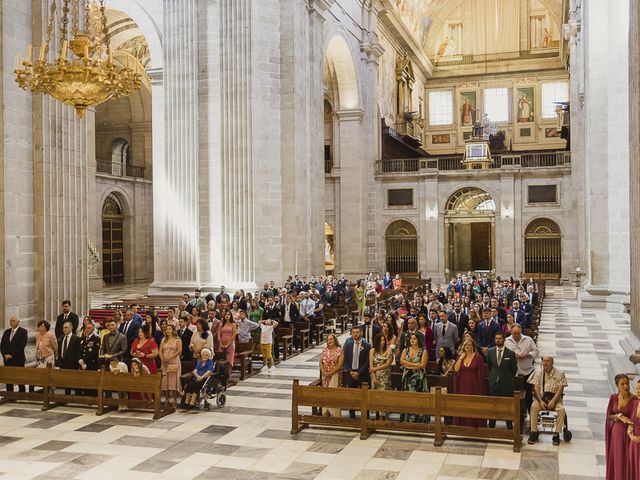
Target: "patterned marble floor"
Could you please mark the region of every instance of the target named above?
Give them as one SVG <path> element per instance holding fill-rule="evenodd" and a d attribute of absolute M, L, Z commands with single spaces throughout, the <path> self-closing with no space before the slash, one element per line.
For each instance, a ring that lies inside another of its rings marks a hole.
<path fill-rule="evenodd" d="M 569 382 L 565 402 L 573 435 L 573 442 L 554 447 L 548 434 L 541 436 L 541 442 L 532 447 L 525 444 L 521 453 L 513 453 L 510 446 L 491 443 L 447 440 L 442 447 L 435 448 L 430 437 L 376 434 L 362 442 L 355 433 L 313 428 L 290 436 L 290 382 L 295 378 L 311 382 L 317 375 L 318 348 L 285 362 L 272 374 L 261 373 L 229 390 L 227 406 L 207 412 L 176 413 L 157 421 L 150 420 L 147 414 L 125 412 L 96 417 L 90 409 L 63 406 L 44 413 L 31 405 L 0 405 L 0 478 L 13 479 L 178 479 L 359 479 L 405 479 L 568 480 L 604 478 L 603 418 L 609 394 L 605 373 L 607 354 L 618 350 L 617 342 L 628 328 L 628 319 L 625 315 L 577 308 L 574 288 L 554 288 L 549 291 L 543 314 L 540 342 L 542 353 L 556 356 L 556 365 L 566 371 Z"/>

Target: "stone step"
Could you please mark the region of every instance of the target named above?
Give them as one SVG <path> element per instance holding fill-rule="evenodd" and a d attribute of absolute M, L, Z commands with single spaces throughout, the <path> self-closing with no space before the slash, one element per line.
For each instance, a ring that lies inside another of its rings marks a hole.
<path fill-rule="evenodd" d="M 615 383 L 614 379 L 617 374 L 627 374 L 632 380 L 632 384 L 635 383 L 635 379 L 640 373 L 640 371 L 636 365 L 632 363 L 626 355 L 618 354 L 610 354 L 608 358 L 607 375 L 612 392 L 615 391 Z"/>

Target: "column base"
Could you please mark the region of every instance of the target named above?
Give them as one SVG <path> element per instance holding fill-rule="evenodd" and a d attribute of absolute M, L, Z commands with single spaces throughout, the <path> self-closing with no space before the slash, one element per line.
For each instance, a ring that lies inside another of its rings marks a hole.
<path fill-rule="evenodd" d="M 602 286 L 590 285 L 579 291 L 578 296 L 579 304 L 581 308 L 600 309 L 621 313 L 627 312 L 630 301 L 630 296 L 628 292 L 611 291 L 607 286 Z"/>
<path fill-rule="evenodd" d="M 640 374 L 640 340 L 633 332 L 629 331 L 625 337 L 618 342 L 624 353 L 620 354 L 610 354 L 608 358 L 607 375 L 612 391 L 615 391 L 615 381 L 614 379 L 617 374 L 625 374 L 632 378 L 632 380 Z"/>
<path fill-rule="evenodd" d="M 261 288 L 255 283 L 251 282 L 240 282 L 230 281 L 225 283 L 211 283 L 177 282 L 155 282 L 148 286 L 148 295 L 153 296 L 174 296 L 180 298 L 186 293 L 192 296 L 195 289 L 200 288 L 203 295 L 213 292 L 219 292 L 221 286 L 224 286 L 226 291 L 231 295 L 237 290 L 242 289 L 247 293 L 253 293 Z"/>

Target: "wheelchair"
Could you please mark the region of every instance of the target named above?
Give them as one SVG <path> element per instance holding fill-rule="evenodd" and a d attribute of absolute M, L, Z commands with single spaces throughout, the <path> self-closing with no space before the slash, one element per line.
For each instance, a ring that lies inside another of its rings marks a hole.
<path fill-rule="evenodd" d="M 557 416 L 557 412 L 550 410 L 539 410 L 537 421 L 538 425 L 538 433 L 543 434 L 554 434 L 556 430 Z M 563 425 L 562 437 L 565 442 L 570 442 L 572 438 L 572 433 L 569 429 L 568 424 L 568 416 L 565 409 L 564 427 Z"/>
<path fill-rule="evenodd" d="M 209 412 L 211 405 L 210 401 L 214 401 L 218 408 L 222 408 L 226 403 L 226 391 L 228 378 L 228 374 L 225 361 L 216 361 L 213 374 L 207 378 L 199 390 L 196 402 L 197 408 L 202 404 L 205 410 Z M 187 381 L 191 378 L 192 374 L 189 374 Z M 181 405 L 184 405 L 184 395 L 183 397 Z"/>

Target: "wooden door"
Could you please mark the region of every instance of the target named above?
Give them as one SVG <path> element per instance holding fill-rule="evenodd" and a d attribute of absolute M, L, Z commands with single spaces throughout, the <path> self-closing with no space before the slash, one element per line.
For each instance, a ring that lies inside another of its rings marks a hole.
<path fill-rule="evenodd" d="M 120 283 L 124 283 L 124 266 L 123 243 L 123 222 L 122 218 L 103 218 L 102 223 L 103 257 L 103 279 L 106 284 Z"/>
<path fill-rule="evenodd" d="M 471 223 L 471 245 L 472 269 L 476 271 L 481 270 L 491 270 L 491 222 L 484 222 L 480 223 Z"/>

